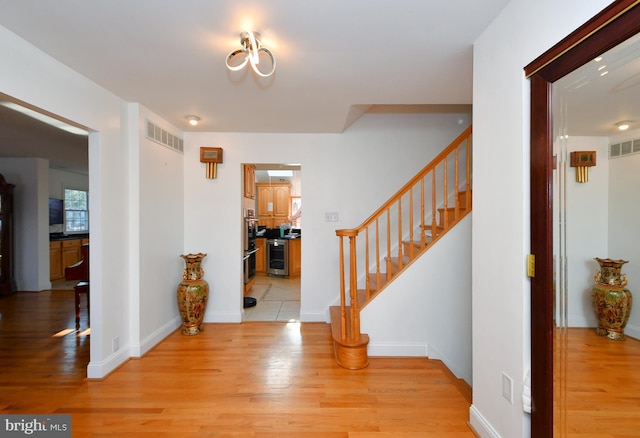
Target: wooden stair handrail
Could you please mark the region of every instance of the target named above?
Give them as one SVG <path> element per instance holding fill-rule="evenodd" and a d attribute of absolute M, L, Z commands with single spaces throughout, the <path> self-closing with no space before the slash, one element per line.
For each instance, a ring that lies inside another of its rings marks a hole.
<path fill-rule="evenodd" d="M 335 230 L 339 238 L 340 286 L 340 307 L 331 307 L 331 318 L 336 360 L 342 366 L 352 369 L 364 368 L 368 363 L 366 348 L 370 338 L 360 332 L 360 311 L 369 302 L 399 274 L 465 216 L 471 211 L 471 125 L 357 228 Z M 358 289 L 358 254 L 364 253 L 364 289 Z M 460 170 L 460 150 L 466 147 L 466 172 Z M 430 196 L 431 222 L 427 224 L 425 203 Z M 430 194 L 425 188 L 425 184 L 431 184 Z M 419 240 L 414 239 L 414 233 L 419 230 Z M 462 173 L 464 178 L 464 185 L 459 181 Z M 344 237 L 349 239 L 348 245 L 344 245 Z M 418 209 L 419 221 L 414 220 Z M 450 208 L 450 197 L 453 204 Z M 420 199 L 416 199 L 418 191 Z M 348 249 L 349 255 L 344 257 Z"/>
<path fill-rule="evenodd" d="M 461 134 L 446 148 L 439 154 L 424 168 L 398 191 L 386 202 L 358 227 L 351 229 L 340 229 L 335 231 L 338 236 L 347 236 L 354 232 L 358 233 L 373 222 L 378 217 L 383 213 L 396 201 L 427 174 L 435 168 L 439 164 L 454 150 L 465 140 L 472 134 L 472 126 L 470 126 Z"/>

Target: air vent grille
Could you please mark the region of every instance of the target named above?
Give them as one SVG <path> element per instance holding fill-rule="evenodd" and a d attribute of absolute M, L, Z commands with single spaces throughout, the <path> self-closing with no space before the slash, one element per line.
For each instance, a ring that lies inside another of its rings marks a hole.
<path fill-rule="evenodd" d="M 634 139 L 618 143 L 609 145 L 609 158 L 616 158 L 628 155 L 640 153 L 640 139 Z"/>
<path fill-rule="evenodd" d="M 146 132 L 146 137 L 151 140 L 176 151 L 180 153 L 184 153 L 184 146 L 183 139 L 179 137 L 172 134 L 161 127 L 150 121 L 146 120 L 147 127 Z"/>

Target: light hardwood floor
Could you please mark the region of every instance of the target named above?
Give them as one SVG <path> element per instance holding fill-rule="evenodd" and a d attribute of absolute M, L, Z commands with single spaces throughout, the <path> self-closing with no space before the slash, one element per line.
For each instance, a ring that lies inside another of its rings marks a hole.
<path fill-rule="evenodd" d="M 565 387 L 560 386 L 558 389 L 564 390 L 566 402 L 566 413 L 556 413 L 560 429 L 564 426 L 568 437 L 595 438 L 623 438 L 640 437 L 640 380 L 637 375 L 640 368 L 640 341 L 627 337 L 622 341 L 615 341 L 596 335 L 595 330 L 588 328 L 571 328 L 567 330 L 566 347 L 566 372 Z"/>
<path fill-rule="evenodd" d="M 303 323 L 249 322 L 241 324 L 207 324 L 204 332 L 192 337 L 181 336 L 178 330 L 142 358 L 130 360 L 102 381 L 89 381 L 84 378 L 89 356 L 86 314 L 83 310 L 81 333 L 73 331 L 63 336 L 51 337 L 63 329 L 74 327 L 72 292 L 21 293 L 0 299 L 0 413 L 32 414 L 67 413 L 72 415 L 73 437 L 352 437 L 474 437 L 467 424 L 470 404 L 470 392 L 455 380 L 441 362 L 418 358 L 373 358 L 366 370 L 350 371 L 339 367 L 334 360 L 329 325 L 322 323 Z"/>

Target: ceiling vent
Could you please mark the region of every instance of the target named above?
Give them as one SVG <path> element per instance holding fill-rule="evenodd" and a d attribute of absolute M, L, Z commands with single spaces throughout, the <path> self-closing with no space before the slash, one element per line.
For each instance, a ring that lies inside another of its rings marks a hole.
<path fill-rule="evenodd" d="M 616 158 L 628 155 L 640 153 L 640 139 L 634 139 L 623 142 L 609 145 L 609 158 Z"/>
<path fill-rule="evenodd" d="M 183 153 L 184 151 L 184 144 L 183 139 L 178 137 L 174 135 L 150 121 L 146 119 L 146 137 L 151 140 L 176 151 L 176 152 Z"/>

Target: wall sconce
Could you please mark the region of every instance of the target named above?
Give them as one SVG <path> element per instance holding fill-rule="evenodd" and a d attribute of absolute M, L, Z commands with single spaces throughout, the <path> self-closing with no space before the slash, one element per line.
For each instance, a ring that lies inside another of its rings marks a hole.
<path fill-rule="evenodd" d="M 576 182 L 583 183 L 588 182 L 588 168 L 596 165 L 596 151 L 575 151 L 570 153 L 570 166 L 576 168 Z"/>
<path fill-rule="evenodd" d="M 217 164 L 222 163 L 223 153 L 222 148 L 206 147 L 200 147 L 200 162 L 206 164 L 206 179 L 215 179 L 217 176 Z"/>
<path fill-rule="evenodd" d="M 260 33 L 249 31 L 245 31 L 240 34 L 241 37 L 240 42 L 243 48 L 232 51 L 226 58 L 226 64 L 229 70 L 234 71 L 238 71 L 245 67 L 249 62 L 257 75 L 264 77 L 268 77 L 272 75 L 276 68 L 276 61 L 272 52 L 268 49 L 262 46 Z M 259 59 L 259 55 L 261 51 L 267 54 L 271 61 L 271 70 L 265 74 L 258 69 Z M 232 60 L 244 53 L 245 57 L 239 64 L 235 65 L 232 64 Z"/>

